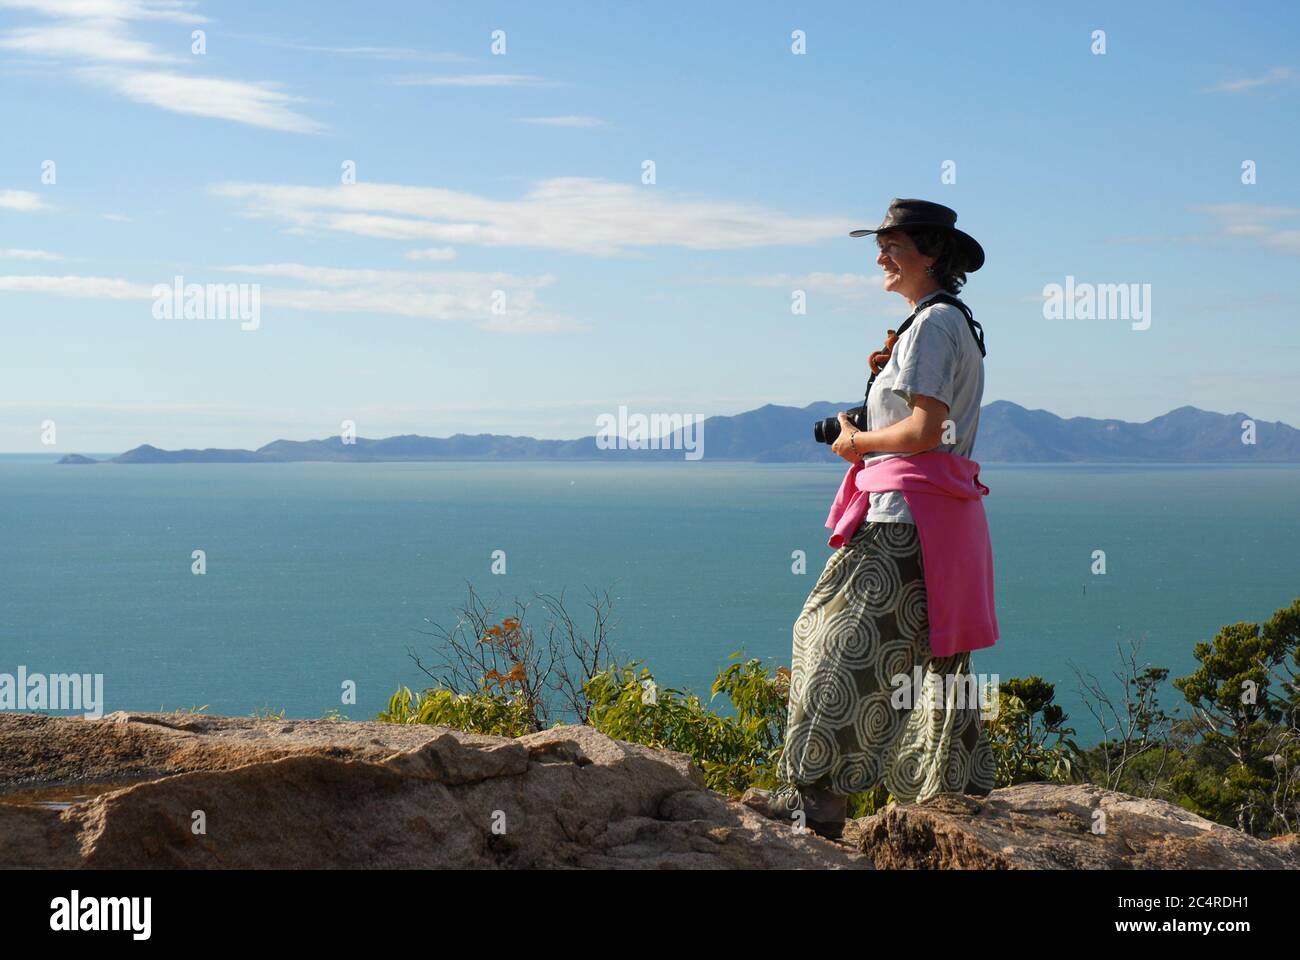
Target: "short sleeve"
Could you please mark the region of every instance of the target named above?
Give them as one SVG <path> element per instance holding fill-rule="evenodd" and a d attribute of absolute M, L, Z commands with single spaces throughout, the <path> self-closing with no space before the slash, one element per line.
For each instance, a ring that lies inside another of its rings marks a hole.
<path fill-rule="evenodd" d="M 891 388 L 910 404 L 915 394 L 932 396 L 952 408 L 955 378 L 958 361 L 958 349 L 948 325 L 931 310 L 923 317 L 918 317 L 897 346 L 900 350 L 898 374 Z"/>

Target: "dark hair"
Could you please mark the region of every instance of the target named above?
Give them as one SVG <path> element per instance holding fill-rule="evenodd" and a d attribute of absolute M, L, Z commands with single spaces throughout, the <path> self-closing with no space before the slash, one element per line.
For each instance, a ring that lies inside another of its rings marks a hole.
<path fill-rule="evenodd" d="M 932 256 L 936 258 L 931 268 L 932 275 L 944 291 L 956 295 L 967 280 L 963 255 L 950 232 L 940 227 L 899 228 L 911 237 L 919 252 L 924 256 Z"/>

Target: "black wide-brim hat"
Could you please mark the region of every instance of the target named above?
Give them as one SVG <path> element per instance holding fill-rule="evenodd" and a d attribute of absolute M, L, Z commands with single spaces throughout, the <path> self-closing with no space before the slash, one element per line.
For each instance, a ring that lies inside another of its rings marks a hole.
<path fill-rule="evenodd" d="M 860 237 L 900 228 L 923 227 L 937 227 L 949 231 L 955 239 L 964 261 L 964 272 L 974 272 L 984 264 L 985 256 L 982 246 L 970 235 L 956 228 L 957 213 L 949 207 L 924 200 L 895 198 L 891 201 L 884 220 L 879 227 L 872 229 L 862 229 L 851 231 L 849 236 Z"/>

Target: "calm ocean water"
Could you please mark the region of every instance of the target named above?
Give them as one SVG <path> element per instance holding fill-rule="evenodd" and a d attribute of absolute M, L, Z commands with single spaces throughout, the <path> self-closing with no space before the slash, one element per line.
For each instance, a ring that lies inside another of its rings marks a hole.
<path fill-rule="evenodd" d="M 65 466 L 30 458 L 0 457 L 0 671 L 104 673 L 106 710 L 208 707 L 211 713 L 245 715 L 263 706 L 308 718 L 336 708 L 353 719 L 372 717 L 401 683 L 417 688 L 424 678 L 407 656 L 408 646 L 427 649 L 427 619 L 449 624 L 470 580 L 482 595 L 503 599 L 561 590 L 580 614 L 587 586 L 612 592 L 619 652 L 648 661 L 663 686 L 687 686 L 703 694 L 731 650 L 788 664 L 792 625 L 829 552 L 823 520 L 843 472 L 838 465 L 668 464 L 357 464 Z M 1117 665 L 1116 642 L 1141 637 L 1144 657 L 1179 676 L 1193 668 L 1192 647 L 1228 622 L 1262 619 L 1300 594 L 1300 466 L 991 466 L 983 473 L 995 554 L 1001 641 L 973 655 L 975 671 L 1007 677 L 1037 674 L 1058 683 L 1058 698 L 1086 740 L 1094 740 L 1093 722 L 1081 704 L 1071 663 L 1106 680 Z M 207 551 L 207 575 L 190 573 L 194 549 Z M 357 705 L 340 705 L 340 684 L 357 684 Z M 1092 552 L 1106 551 L 1106 576 L 1091 574 Z M 809 557 L 806 575 L 790 572 L 795 549 Z M 490 572 L 494 550 L 506 551 L 506 575 Z M 1180 696 L 1169 687 L 1162 705 L 1183 710 Z"/>

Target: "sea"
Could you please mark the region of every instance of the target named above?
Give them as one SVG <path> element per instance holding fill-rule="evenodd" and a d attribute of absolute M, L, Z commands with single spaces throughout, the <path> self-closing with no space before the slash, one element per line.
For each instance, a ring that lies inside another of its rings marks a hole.
<path fill-rule="evenodd" d="M 693 690 L 708 700 L 711 681 L 735 650 L 773 666 L 790 662 L 792 624 L 830 553 L 824 520 L 844 471 L 840 465 L 561 462 L 60 465 L 40 455 L 0 456 L 0 672 L 103 674 L 103 711 L 204 709 L 211 714 L 373 718 L 402 685 L 420 690 L 430 680 L 413 659 L 436 660 L 434 626 L 453 627 L 470 588 L 502 617 L 527 604 L 526 623 L 545 625 L 544 595 L 559 595 L 580 628 L 590 628 L 592 596 L 609 596 L 613 646 L 623 659 L 643 661 L 661 687 Z M 982 470 L 995 562 L 1000 641 L 972 655 L 973 670 L 995 681 L 1036 675 L 1051 681 L 1080 743 L 1095 743 L 1102 733 L 1082 694 L 1081 677 L 1099 683 L 1119 702 L 1121 659 L 1136 642 L 1139 664 L 1168 667 L 1171 679 L 1194 670 L 1193 648 L 1230 622 L 1259 622 L 1300 596 L 1300 465 L 987 465 Z M 1187 703 L 1166 683 L 1160 706 L 1186 716 Z"/>

